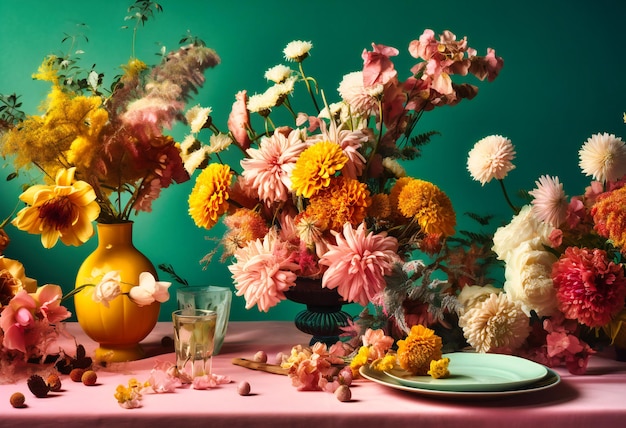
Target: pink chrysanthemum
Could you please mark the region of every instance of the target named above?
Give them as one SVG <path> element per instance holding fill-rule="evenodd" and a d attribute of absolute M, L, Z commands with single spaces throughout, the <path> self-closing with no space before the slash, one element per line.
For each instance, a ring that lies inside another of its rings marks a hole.
<path fill-rule="evenodd" d="M 241 165 L 243 169 L 242 175 L 258 194 L 260 199 L 269 204 L 276 202 L 286 201 L 289 197 L 289 190 L 291 186 L 291 173 L 300 154 L 308 146 L 300 139 L 300 130 L 292 130 L 287 137 L 280 132 L 276 132 L 269 138 L 263 139 L 258 149 L 250 148 L 246 153 L 251 157 L 242 160 Z"/>
<path fill-rule="evenodd" d="M 626 172 L 626 144 L 619 138 L 612 134 L 604 133 L 602 134 L 595 134 L 588 139 L 579 151 L 579 156 L 580 160 L 579 165 L 584 173 L 589 176 L 593 176 L 594 179 L 603 183 L 609 181 L 613 181 L 622 177 Z"/>
<path fill-rule="evenodd" d="M 499 180 L 503 179 L 515 166 L 511 163 L 515 157 L 514 147 L 509 139 L 499 135 L 492 135 L 484 138 L 477 142 L 469 153 L 467 163 L 467 168 L 474 180 L 478 181 L 483 185 L 495 178 Z"/>
<path fill-rule="evenodd" d="M 350 105 L 350 108 L 356 113 L 365 116 L 369 116 L 378 113 L 378 100 L 377 95 L 381 94 L 384 86 L 379 84 L 369 88 L 364 87 L 363 75 L 363 71 L 356 71 L 345 75 L 339 85 L 338 91 L 343 100 Z"/>
<path fill-rule="evenodd" d="M 560 226 L 566 219 L 568 208 L 568 201 L 563 189 L 563 185 L 559 181 L 558 177 L 551 177 L 543 174 L 535 183 L 537 188 L 528 193 L 534 197 L 532 210 L 534 215 L 540 220 L 556 228 Z"/>
<path fill-rule="evenodd" d="M 592 327 L 598 327 L 606 325 L 624 306 L 626 295 L 626 281 L 622 267 L 609 260 L 605 251 L 598 249 L 592 249 L 573 247 L 568 247 L 559 260 L 553 265 L 552 278 L 557 291 L 558 307 L 568 319 L 576 319 L 582 324 Z"/>
<path fill-rule="evenodd" d="M 266 312 L 281 301 L 285 299 L 284 292 L 295 284 L 298 265 L 294 263 L 290 254 L 283 242 L 278 239 L 275 231 L 271 230 L 264 238 L 251 241 L 244 247 L 235 252 L 236 262 L 228 267 L 234 280 L 237 296 L 244 296 L 246 303 L 245 309 L 249 309 L 256 304 L 260 311 Z"/>
<path fill-rule="evenodd" d="M 356 230 L 348 223 L 343 226 L 343 233 L 332 232 L 336 240 L 336 245 L 329 245 L 329 249 L 319 261 L 320 265 L 329 266 L 322 278 L 322 286 L 331 289 L 337 288 L 340 295 L 347 301 L 367 305 L 385 286 L 385 276 L 390 274 L 394 263 L 400 260 L 397 254 L 398 244 L 396 238 L 388 236 L 384 233 L 368 233 L 363 222 Z"/>

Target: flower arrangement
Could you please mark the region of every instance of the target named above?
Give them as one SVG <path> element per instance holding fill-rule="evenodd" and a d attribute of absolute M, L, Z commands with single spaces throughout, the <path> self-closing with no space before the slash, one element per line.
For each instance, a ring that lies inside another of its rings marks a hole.
<path fill-rule="evenodd" d="M 219 64 L 219 56 L 199 40 L 190 36 L 183 39 L 187 45 L 168 53 L 163 48 L 161 63 L 151 67 L 134 56 L 134 43 L 137 29 L 161 9 L 159 3 L 137 0 L 129 8 L 128 20 L 134 20 L 133 55 L 122 68 L 123 73 L 113 81 L 110 90 L 103 88 L 104 75 L 93 69 L 84 71 L 79 68 L 73 52 L 62 57 L 54 55 L 46 57 L 33 78 L 50 83 L 51 89 L 42 107 L 43 115 L 25 115 L 18 110 L 21 105 L 15 95 L 0 97 L 3 104 L 1 123 L 0 153 L 4 156 L 12 156 L 17 169 L 38 168 L 47 182 L 29 187 L 19 198 L 25 205 L 12 222 L 18 229 L 41 235 L 42 246 L 51 248 L 60 240 L 67 245 L 80 246 L 94 234 L 93 222 L 116 223 L 129 221 L 132 212 L 151 211 L 152 203 L 164 188 L 175 182 L 180 183 L 190 179 L 183 166 L 179 145 L 172 137 L 163 133 L 179 120 L 184 120 L 183 111 L 192 94 L 204 84 L 204 70 Z M 69 37 L 64 40 L 76 41 L 77 37 Z"/>
<path fill-rule="evenodd" d="M 328 104 L 327 95 L 303 69 L 313 43 L 293 40 L 283 51 L 286 61 L 297 65 L 297 70 L 281 63 L 267 70 L 265 76 L 271 85 L 265 92 L 249 96 L 245 89 L 237 93 L 228 121 L 228 132 L 220 131 L 210 116 L 211 109 L 197 106 L 186 112 L 192 131 L 181 144 L 188 173 L 201 168 L 189 198 L 189 213 L 198 227 L 210 229 L 222 218 L 227 230 L 221 242 L 224 260 L 234 260 L 229 266 L 238 296 L 245 297 L 246 307 L 267 311 L 286 297 L 284 292 L 295 286 L 297 277 L 321 278 L 322 287 L 336 289 L 345 301 L 366 305 L 370 302 L 382 304 L 385 285 L 414 249 L 435 254 L 455 231 L 456 215 L 449 198 L 439 187 L 427 181 L 407 176 L 401 162 L 418 158 L 421 149 L 437 132 L 414 133 L 420 118 L 427 111 L 473 98 L 479 89 L 471 84 L 452 82 L 455 75 L 469 75 L 493 81 L 504 63 L 491 48 L 484 57 L 468 46 L 467 39 L 457 40 L 453 33 L 446 31 L 437 38 L 432 30 L 427 30 L 409 45 L 409 54 L 418 61 L 405 81 L 400 79 L 392 59 L 400 53 L 396 48 L 376 44 L 362 53 L 363 69 L 344 76 L 338 88 L 339 102 Z M 300 84 L 305 87 L 314 108 L 310 115 L 296 108 L 295 89 Z M 244 155 L 237 168 L 223 162 L 222 152 L 233 144 Z M 203 128 L 212 133 L 208 144 L 201 143 Z M 288 117 L 286 125 L 277 124 L 282 112 Z M 256 131 L 252 122 L 258 119 L 262 124 L 262 131 Z"/>
<path fill-rule="evenodd" d="M 584 373 L 594 344 L 602 344 L 600 337 L 603 331 L 612 343 L 621 345 L 625 332 L 621 325 L 625 319 L 626 280 L 622 255 L 626 252 L 626 230 L 623 223 L 626 168 L 626 144 L 613 134 L 604 133 L 591 136 L 579 150 L 579 165 L 583 173 L 593 178 L 583 194 L 568 198 L 558 177 L 543 175 L 535 183 L 537 187 L 528 192 L 530 202 L 520 208 L 514 205 L 506 194 L 504 179 L 514 167 L 515 149 L 510 140 L 500 135 L 489 136 L 479 141 L 469 153 L 467 164 L 471 176 L 483 185 L 494 179 L 500 180 L 508 202 L 514 210 L 514 216 L 508 224 L 497 229 L 493 237 L 493 250 L 505 267 L 504 287 L 484 286 L 469 286 L 463 289 L 459 297 L 465 308 L 459 322 L 469 343 L 478 351 L 517 353 L 550 366 L 564 365 L 573 373 Z"/>

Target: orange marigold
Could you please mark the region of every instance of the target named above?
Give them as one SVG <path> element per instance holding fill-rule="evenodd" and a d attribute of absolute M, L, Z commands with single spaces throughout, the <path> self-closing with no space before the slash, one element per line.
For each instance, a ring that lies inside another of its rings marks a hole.
<path fill-rule="evenodd" d="M 368 209 L 368 216 L 373 218 L 380 219 L 384 219 L 388 218 L 391 214 L 391 209 L 390 198 L 388 194 L 379 193 L 372 196 L 372 200 L 371 204 Z"/>
<path fill-rule="evenodd" d="M 213 227 L 219 219 L 229 209 L 229 189 L 233 175 L 228 165 L 216 164 L 211 164 L 198 175 L 188 200 L 189 206 L 189 213 L 197 226 L 209 229 Z"/>
<path fill-rule="evenodd" d="M 359 224 L 365 219 L 368 207 L 371 203 L 370 193 L 365 184 L 355 179 L 340 176 L 332 180 L 328 187 L 321 190 L 310 199 L 310 203 L 306 211 L 311 216 L 320 219 L 322 224 L 326 226 L 327 230 L 341 230 L 346 222 L 355 226 Z"/>
<path fill-rule="evenodd" d="M 327 141 L 323 141 L 315 144 L 302 152 L 296 163 L 291 175 L 292 188 L 298 196 L 302 196 L 309 198 L 321 189 L 329 186 L 331 179 L 337 171 L 341 170 L 349 160 L 339 145 L 335 143 Z"/>
<path fill-rule="evenodd" d="M 401 223 L 407 218 L 402 215 L 398 206 L 398 198 L 400 197 L 400 193 L 404 187 L 414 179 L 410 177 L 403 177 L 398 179 L 391 189 L 391 191 L 389 194 L 389 206 L 391 209 L 391 214 L 393 218 L 396 223 Z"/>
<path fill-rule="evenodd" d="M 414 218 L 418 223 L 424 232 L 428 234 L 441 234 L 445 236 L 449 236 L 454 234 L 454 228 L 456 224 L 456 216 L 450 200 L 447 195 L 432 183 L 418 179 L 411 179 L 411 181 L 405 184 L 402 188 L 398 196 L 398 208 L 403 215 L 408 218 Z"/>
<path fill-rule="evenodd" d="M 442 358 L 442 341 L 441 337 L 437 336 L 434 331 L 421 325 L 414 325 L 411 329 L 406 339 L 398 341 L 397 359 L 398 363 L 403 369 L 408 371 L 415 375 L 426 375 L 430 369 L 430 363 L 434 360 L 438 360 Z"/>
<path fill-rule="evenodd" d="M 626 187 L 622 187 L 605 194 L 601 196 L 593 206 L 591 212 L 595 225 L 595 230 L 602 236 L 611 240 L 615 246 L 619 248 L 623 253 L 626 252 L 626 209 L 623 208 L 626 206 Z"/>

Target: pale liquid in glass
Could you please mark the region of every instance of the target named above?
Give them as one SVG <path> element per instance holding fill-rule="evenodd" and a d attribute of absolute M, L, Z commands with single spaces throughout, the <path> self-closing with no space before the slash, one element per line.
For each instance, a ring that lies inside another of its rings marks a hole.
<path fill-rule="evenodd" d="M 174 333 L 176 356 L 178 370 L 185 373 L 193 378 L 211 373 L 211 361 L 213 352 L 216 323 L 216 316 L 215 312 L 209 312 L 210 315 L 187 315 L 183 312 L 173 317 L 174 325 Z"/>

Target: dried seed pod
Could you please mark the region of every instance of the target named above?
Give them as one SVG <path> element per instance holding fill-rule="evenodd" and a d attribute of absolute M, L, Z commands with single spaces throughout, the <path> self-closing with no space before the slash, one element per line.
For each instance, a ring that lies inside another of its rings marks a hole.
<path fill-rule="evenodd" d="M 35 374 L 29 377 L 27 381 L 27 385 L 29 389 L 36 397 L 41 398 L 46 397 L 50 389 L 48 385 L 40 375 Z"/>

